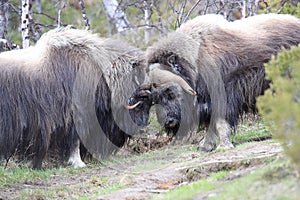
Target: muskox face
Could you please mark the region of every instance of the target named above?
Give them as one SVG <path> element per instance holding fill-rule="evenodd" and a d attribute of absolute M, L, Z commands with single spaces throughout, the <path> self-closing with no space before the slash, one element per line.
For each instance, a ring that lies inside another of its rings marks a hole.
<path fill-rule="evenodd" d="M 171 83 L 156 88 L 152 86 L 147 88 L 148 87 L 142 87 L 138 88 L 134 94 L 130 97 L 129 102 L 129 106 L 127 106 L 132 119 L 137 125 L 142 126 L 146 126 L 149 118 L 150 108 L 155 105 L 155 109 L 158 121 L 162 126 L 164 126 L 168 133 L 176 133 L 179 127 L 181 119 L 181 114 L 180 99 L 182 91 L 179 85 Z"/>
<path fill-rule="evenodd" d="M 129 100 L 130 114 L 133 120 L 140 126 L 146 126 L 149 118 L 149 113 L 152 106 L 155 106 L 155 110 L 159 124 L 163 126 L 168 134 L 173 135 L 184 135 L 192 128 L 193 120 L 196 119 L 193 105 L 195 97 L 183 91 L 182 87 L 175 83 L 170 82 L 170 83 L 162 85 L 158 87 L 140 88 L 133 94 Z"/>
<path fill-rule="evenodd" d="M 163 126 L 168 134 L 176 135 L 177 132 L 180 126 L 182 114 L 181 106 L 182 96 L 182 92 L 183 92 L 180 86 L 176 84 L 170 83 L 155 89 L 155 90 L 153 94 L 153 101 L 155 105 L 155 109 L 157 117 L 158 122 Z"/>
<path fill-rule="evenodd" d="M 142 86 L 137 89 L 129 99 L 128 102 L 128 106 L 126 106 L 132 119 L 138 126 L 142 126 L 142 127 L 146 126 L 149 118 L 149 115 L 150 109 L 153 104 L 153 96 L 151 92 L 151 87 L 149 86 Z"/>

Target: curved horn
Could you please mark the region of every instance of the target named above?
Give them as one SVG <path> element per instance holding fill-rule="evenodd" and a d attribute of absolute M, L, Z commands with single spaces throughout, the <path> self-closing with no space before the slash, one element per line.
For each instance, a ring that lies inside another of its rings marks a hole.
<path fill-rule="evenodd" d="M 137 107 L 141 102 L 142 101 L 138 101 L 136 104 L 129 106 L 131 105 L 125 105 L 125 108 L 129 110 L 131 110 Z"/>
<path fill-rule="evenodd" d="M 154 64 L 150 66 L 149 76 L 150 80 L 150 81 L 158 86 L 171 82 L 174 82 L 181 86 L 185 91 L 194 96 L 197 94 L 183 78 L 169 71 L 165 70 L 159 69 L 160 64 Z"/>

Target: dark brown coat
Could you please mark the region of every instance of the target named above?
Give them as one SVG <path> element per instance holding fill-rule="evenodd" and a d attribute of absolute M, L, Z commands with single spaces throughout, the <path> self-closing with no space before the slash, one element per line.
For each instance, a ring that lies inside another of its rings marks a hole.
<path fill-rule="evenodd" d="M 238 116 L 243 113 L 242 108 L 234 107 L 248 102 L 243 102 L 240 104 L 232 104 L 234 98 L 242 98 L 238 96 L 239 94 L 249 98 L 251 93 L 256 87 L 260 87 L 259 83 L 246 81 L 247 84 L 243 84 L 242 90 L 238 91 L 238 87 L 228 98 L 226 84 L 231 81 L 227 79 L 224 85 L 226 77 L 233 77 L 237 78 L 233 82 L 243 82 L 236 77 L 246 77 L 242 73 L 253 75 L 252 68 L 258 69 L 258 76 L 264 76 L 264 69 L 260 70 L 259 68 L 263 68 L 263 64 L 269 61 L 272 55 L 275 55 L 283 48 L 289 49 L 292 45 L 298 45 L 300 41 L 300 20 L 295 17 L 288 15 L 268 14 L 251 17 L 233 22 L 227 22 L 222 16 L 214 15 L 199 16 L 189 21 L 176 30 L 147 49 L 147 54 L 148 64 L 150 65 L 159 63 L 161 68 L 172 72 L 179 75 L 186 80 L 197 93 L 197 107 L 192 110 L 197 110 L 197 116 L 194 123 L 190 122 L 191 126 L 194 124 L 208 122 L 208 131 L 202 148 L 206 151 L 210 151 L 216 148 L 216 143 L 218 136 L 220 139 L 220 146 L 227 148 L 233 147 L 229 139 L 230 126 L 236 125 L 237 118 L 231 119 L 232 116 Z M 204 110 L 208 111 L 210 114 L 205 114 Z M 235 112 L 230 114 L 231 110 Z M 201 109 L 204 107 L 208 109 Z"/>
<path fill-rule="evenodd" d="M 42 162 L 50 146 L 60 146 L 69 155 L 75 150 L 79 135 L 80 140 L 90 152 L 98 158 L 106 157 L 123 145 L 128 137 L 137 127 L 128 118 L 128 112 L 124 107 L 130 94 L 144 81 L 143 53 L 139 50 L 119 41 L 101 38 L 90 32 L 67 27 L 54 29 L 43 35 L 36 45 L 26 49 L 0 53 L 0 95 L 1 99 L 0 110 L 0 157 L 7 159 L 16 154 L 32 159 L 33 168 L 41 168 Z"/>

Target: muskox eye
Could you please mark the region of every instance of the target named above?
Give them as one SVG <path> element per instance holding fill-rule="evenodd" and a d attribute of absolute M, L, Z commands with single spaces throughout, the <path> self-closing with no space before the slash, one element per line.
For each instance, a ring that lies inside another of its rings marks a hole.
<path fill-rule="evenodd" d="M 178 64 L 174 64 L 174 67 L 173 67 L 175 71 L 179 72 L 180 73 L 182 69 L 180 65 Z"/>
<path fill-rule="evenodd" d="M 169 88 L 167 88 L 164 92 L 164 93 L 166 96 L 168 100 L 172 100 L 176 98 L 176 96 L 173 91 Z"/>
<path fill-rule="evenodd" d="M 174 55 L 170 55 L 172 56 L 169 56 L 167 61 L 169 65 L 173 68 L 174 71 L 180 73 L 182 69 L 181 65 L 176 61 L 178 60 L 177 57 Z"/>

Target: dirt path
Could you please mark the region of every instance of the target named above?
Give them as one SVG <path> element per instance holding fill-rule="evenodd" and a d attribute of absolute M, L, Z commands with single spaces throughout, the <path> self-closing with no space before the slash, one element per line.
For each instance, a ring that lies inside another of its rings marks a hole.
<path fill-rule="evenodd" d="M 5 187 L 0 185 L 0 199 L 77 199 L 81 197 L 87 197 L 88 199 L 115 200 L 141 200 L 148 199 L 157 194 L 161 194 L 169 191 L 174 188 L 190 183 L 197 180 L 209 177 L 212 172 L 224 171 L 231 171 L 230 175 L 227 179 L 234 179 L 242 176 L 261 167 L 268 158 L 276 157 L 282 150 L 279 144 L 271 140 L 267 141 L 247 143 L 230 150 L 207 153 L 200 152 L 196 149 L 196 145 L 169 145 L 154 151 L 137 155 L 125 153 L 114 156 L 111 159 L 100 164 L 90 164 L 88 168 L 84 169 L 76 170 L 69 168 L 62 168 L 52 172 L 48 178 L 36 178 L 18 181 L 12 185 Z M 206 199 L 206 194 L 194 199 Z M 34 173 L 29 171 L 29 174 Z"/>
<path fill-rule="evenodd" d="M 110 200 L 118 200 L 122 199 L 127 200 L 134 200 L 147 199 L 153 195 L 159 193 L 163 193 L 173 188 L 204 177 L 209 176 L 209 173 L 224 170 L 233 170 L 234 172 L 232 176 L 240 176 L 258 168 L 263 164 L 265 158 L 275 156 L 283 150 L 278 143 L 255 142 L 244 147 L 240 147 L 223 152 L 204 153 L 195 151 L 184 153 L 177 157 L 169 158 L 164 158 L 169 160 L 169 164 L 158 166 L 154 169 L 150 170 L 144 170 L 140 172 L 136 172 L 137 165 L 132 165 L 129 169 L 124 171 L 120 180 L 130 180 L 125 189 L 118 190 L 98 197 L 97 199 Z M 149 164 L 151 160 L 145 161 L 145 165 Z"/>

